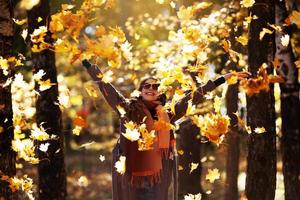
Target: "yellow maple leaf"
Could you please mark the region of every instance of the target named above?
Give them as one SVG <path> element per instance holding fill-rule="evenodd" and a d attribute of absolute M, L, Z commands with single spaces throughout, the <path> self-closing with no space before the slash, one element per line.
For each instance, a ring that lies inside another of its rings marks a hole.
<path fill-rule="evenodd" d="M 190 163 L 190 175 L 192 172 L 193 171 L 196 169 L 197 169 L 197 168 L 199 164 L 200 163 L 192 163 L 194 162 Z"/>
<path fill-rule="evenodd" d="M 253 6 L 255 2 L 255 0 L 243 0 L 239 3 L 243 6 L 241 7 L 245 7 L 248 8 Z"/>
<path fill-rule="evenodd" d="M 189 100 L 188 103 L 188 108 L 186 110 L 186 115 L 193 115 L 195 113 L 196 109 L 196 105 L 193 105 L 191 100 Z"/>
<path fill-rule="evenodd" d="M 48 79 L 45 81 L 40 80 L 38 83 L 39 83 L 39 89 L 40 91 L 44 91 L 49 89 L 53 86 L 51 85 L 55 85 L 55 83 L 51 83 L 51 81 L 52 80 Z"/>
<path fill-rule="evenodd" d="M 266 132 L 265 128 L 263 127 L 256 127 L 254 130 L 255 133 L 260 134 Z"/>
<path fill-rule="evenodd" d="M 132 121 L 128 121 L 130 122 L 126 122 L 124 125 L 126 128 L 126 132 L 121 134 L 125 137 L 125 138 L 131 141 L 137 141 L 140 137 L 140 132 L 139 132 L 137 124 Z"/>
<path fill-rule="evenodd" d="M 290 36 L 287 34 L 283 35 L 280 39 L 281 39 L 281 44 L 286 47 L 288 46 L 290 40 Z"/>
<path fill-rule="evenodd" d="M 23 20 L 14 19 L 13 17 L 13 20 L 16 24 L 21 26 L 22 25 L 26 23 L 27 21 L 27 19 L 21 19 Z"/>
<path fill-rule="evenodd" d="M 248 43 L 248 36 L 247 35 L 243 35 L 235 38 L 236 40 L 237 41 L 243 45 L 244 46 L 246 46 Z"/>
<path fill-rule="evenodd" d="M 38 4 L 39 4 L 40 0 L 21 0 L 20 4 L 20 8 L 28 10 L 30 10 L 35 6 Z"/>
<path fill-rule="evenodd" d="M 50 138 L 48 134 L 46 132 L 42 125 L 41 124 L 39 128 L 36 124 L 33 124 L 30 137 L 31 138 L 35 140 L 42 141 L 48 140 Z"/>
<path fill-rule="evenodd" d="M 96 34 L 95 32 L 96 36 L 96 37 L 100 37 L 106 34 L 106 30 L 104 26 L 102 25 L 98 26 L 96 26 Z"/>
<path fill-rule="evenodd" d="M 114 167 L 116 168 L 116 171 L 122 175 L 125 173 L 126 169 L 126 157 L 124 156 L 120 156 L 119 160 L 116 162 Z"/>
<path fill-rule="evenodd" d="M 141 134 L 141 138 L 138 141 L 138 149 L 139 151 L 143 151 L 150 150 L 154 148 L 154 146 L 153 146 L 156 140 L 157 139 L 155 134 L 155 130 L 150 131 L 150 133 L 146 128 L 146 124 L 141 124 L 138 129 Z"/>
<path fill-rule="evenodd" d="M 73 134 L 79 136 L 82 129 L 83 128 L 79 126 L 75 126 L 73 130 L 72 131 Z"/>
<path fill-rule="evenodd" d="M 203 194 L 199 193 L 194 195 L 192 194 L 188 194 L 184 196 L 184 200 L 201 200 L 202 199 L 202 195 Z"/>
<path fill-rule="evenodd" d="M 227 115 L 213 114 L 208 114 L 203 117 L 204 116 L 194 116 L 192 117 L 193 123 L 197 125 L 200 129 L 201 130 L 201 134 L 205 136 L 212 142 L 216 143 L 217 145 L 221 143 L 223 139 L 225 134 L 228 132 L 230 123 L 230 119 Z"/>
<path fill-rule="evenodd" d="M 259 35 L 259 39 L 262 40 L 266 33 L 267 34 L 271 34 L 274 32 L 266 28 L 263 28 Z"/>
<path fill-rule="evenodd" d="M 208 169 L 208 174 L 206 176 L 206 180 L 207 180 L 211 183 L 213 183 L 215 180 L 220 179 L 220 174 L 218 169 L 216 168 L 212 169 L 214 170 Z"/>
<path fill-rule="evenodd" d="M 219 113 L 221 108 L 222 102 L 222 98 L 221 97 L 215 96 L 214 100 L 214 104 L 213 104 L 215 112 L 218 113 Z"/>
<path fill-rule="evenodd" d="M 92 85 L 87 85 L 85 88 L 87 92 L 90 97 L 94 97 L 94 98 L 98 97 L 97 89 Z"/>
<path fill-rule="evenodd" d="M 87 177 L 85 176 L 80 176 L 78 180 L 78 185 L 81 187 L 87 187 L 89 185 L 89 181 Z"/>
<path fill-rule="evenodd" d="M 178 18 L 183 21 L 187 21 L 191 19 L 193 16 L 193 11 L 192 7 L 188 7 L 186 8 L 183 6 L 182 5 L 179 9 L 179 11 L 177 13 Z"/>
<path fill-rule="evenodd" d="M 184 153 L 184 151 L 183 150 L 179 150 L 176 152 L 180 155 L 183 155 Z"/>
<path fill-rule="evenodd" d="M 289 18 L 291 21 L 291 22 L 296 24 L 299 29 L 300 27 L 300 12 L 295 10 L 293 10 Z"/>

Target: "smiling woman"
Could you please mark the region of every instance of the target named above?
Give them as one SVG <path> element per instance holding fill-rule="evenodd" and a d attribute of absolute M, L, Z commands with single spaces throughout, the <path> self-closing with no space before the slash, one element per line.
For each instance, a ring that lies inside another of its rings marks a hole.
<path fill-rule="evenodd" d="M 96 65 L 91 65 L 87 60 L 83 60 L 83 64 L 94 81 L 98 84 L 99 88 L 109 105 L 119 114 L 120 120 L 120 139 L 113 151 L 113 155 L 112 164 L 118 163 L 118 166 L 122 166 L 122 169 L 112 169 L 113 191 L 113 200 L 167 200 L 169 188 L 173 178 L 173 186 L 174 190 L 173 199 L 178 200 L 177 189 L 177 163 L 175 139 L 172 127 L 176 120 L 185 115 L 190 99 L 194 104 L 198 104 L 206 93 L 213 90 L 234 75 L 232 73 L 226 74 L 214 81 L 209 81 L 203 86 L 198 87 L 196 91 L 189 93 L 175 104 L 175 114 L 163 107 L 165 103 L 165 95 L 158 92 L 159 84 L 159 80 L 154 77 L 148 77 L 142 80 L 138 89 L 141 93 L 139 97 L 127 99 L 121 94 L 109 83 L 103 81 L 99 78 L 102 73 Z M 238 79 L 242 79 L 248 77 L 247 72 L 235 73 Z M 125 166 L 119 164 L 125 161 Z"/>

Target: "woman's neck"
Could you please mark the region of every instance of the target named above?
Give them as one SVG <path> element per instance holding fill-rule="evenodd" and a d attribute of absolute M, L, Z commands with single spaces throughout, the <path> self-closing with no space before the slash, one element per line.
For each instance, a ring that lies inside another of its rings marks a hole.
<path fill-rule="evenodd" d="M 149 110 L 156 109 L 154 108 L 158 105 L 154 103 L 155 102 L 143 100 L 143 102 Z"/>

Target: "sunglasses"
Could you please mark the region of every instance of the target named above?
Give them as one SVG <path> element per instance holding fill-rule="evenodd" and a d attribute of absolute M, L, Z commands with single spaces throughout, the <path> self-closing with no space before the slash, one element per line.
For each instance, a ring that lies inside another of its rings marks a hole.
<path fill-rule="evenodd" d="M 150 89 L 151 88 L 155 90 L 157 90 L 160 85 L 160 84 L 155 83 L 157 84 L 151 84 L 147 83 L 143 85 L 142 88 L 146 89 Z"/>

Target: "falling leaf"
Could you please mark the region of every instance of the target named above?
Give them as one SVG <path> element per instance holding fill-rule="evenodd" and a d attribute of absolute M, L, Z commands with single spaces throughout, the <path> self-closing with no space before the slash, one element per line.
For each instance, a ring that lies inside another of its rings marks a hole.
<path fill-rule="evenodd" d="M 53 83 L 51 83 L 50 79 L 48 79 L 45 81 L 40 80 L 38 83 L 39 83 L 39 89 L 40 91 L 44 91 L 49 89 L 53 86 L 51 85 L 56 85 Z"/>
<path fill-rule="evenodd" d="M 48 143 L 44 143 L 46 144 L 41 144 L 39 148 L 41 150 L 39 151 L 46 152 L 47 152 L 48 148 L 50 144 Z"/>
<path fill-rule="evenodd" d="M 267 34 L 271 34 L 274 32 L 266 28 L 262 28 L 264 29 L 260 32 L 259 37 L 259 39 L 262 40 L 266 33 Z"/>
<path fill-rule="evenodd" d="M 79 126 L 75 126 L 75 127 L 72 131 L 73 134 L 79 136 L 82 129 L 83 128 Z"/>
<path fill-rule="evenodd" d="M 28 30 L 26 29 L 22 30 L 22 31 L 21 35 L 24 40 L 26 40 L 28 34 Z"/>
<path fill-rule="evenodd" d="M 37 20 L 37 22 L 41 22 L 43 19 L 40 17 L 38 17 Z"/>
<path fill-rule="evenodd" d="M 88 126 L 87 125 L 85 118 L 84 120 L 81 116 L 76 116 L 76 117 L 73 122 L 74 124 L 75 125 L 83 128 Z"/>
<path fill-rule="evenodd" d="M 121 134 L 126 138 L 131 141 L 137 141 L 140 137 L 140 133 L 136 124 L 137 123 L 135 123 L 131 121 L 128 122 L 124 124 L 126 128 L 126 132 Z"/>
<path fill-rule="evenodd" d="M 255 133 L 260 134 L 266 132 L 265 128 L 263 127 L 256 127 L 254 130 Z"/>
<path fill-rule="evenodd" d="M 94 86 L 90 85 L 86 86 L 85 88 L 87 92 L 90 97 L 94 97 L 94 98 L 98 97 L 98 95 L 97 91 Z"/>
<path fill-rule="evenodd" d="M 105 161 L 105 156 L 101 155 L 100 154 L 99 159 L 102 163 L 103 162 Z"/>
<path fill-rule="evenodd" d="M 289 18 L 291 21 L 291 22 L 296 24 L 299 29 L 300 27 L 300 12 L 295 10 L 293 10 Z"/>
<path fill-rule="evenodd" d="M 300 60 L 294 62 L 297 68 L 300 68 Z"/>
<path fill-rule="evenodd" d="M 33 140 L 43 141 L 48 140 L 50 138 L 48 134 L 46 132 L 42 125 L 39 126 L 41 127 L 37 127 L 36 125 L 33 125 L 32 128 L 30 138 L 35 139 Z"/>
<path fill-rule="evenodd" d="M 76 5 L 68 4 L 62 4 L 61 6 L 63 11 L 64 10 L 69 10 L 74 8 L 75 6 Z"/>
<path fill-rule="evenodd" d="M 172 9 L 176 8 L 176 3 L 173 1 L 171 1 L 170 4 L 171 8 L 174 8 Z"/>
<path fill-rule="evenodd" d="M 289 43 L 290 37 L 288 34 L 285 34 L 285 35 L 281 37 L 281 44 L 286 47 L 287 47 Z"/>
<path fill-rule="evenodd" d="M 95 141 L 90 141 L 92 142 L 87 142 L 83 144 L 80 145 L 80 148 L 85 148 L 88 149 L 86 148 L 92 145 L 95 144 Z"/>
<path fill-rule="evenodd" d="M 208 174 L 206 176 L 206 180 L 207 180 L 211 183 L 213 183 L 215 180 L 220 179 L 220 174 L 218 169 L 216 168 L 212 169 L 214 170 L 208 169 Z"/>
<path fill-rule="evenodd" d="M 120 105 L 117 105 L 116 107 L 119 112 L 122 118 L 123 117 L 124 117 L 126 113 L 125 109 Z"/>
<path fill-rule="evenodd" d="M 145 151 L 153 149 L 154 143 L 156 140 L 157 139 L 155 134 L 155 130 L 153 130 L 149 132 L 146 127 L 146 124 L 143 124 L 138 127 L 139 134 L 140 133 L 142 138 L 138 139 L 138 150 L 141 151 Z"/>
<path fill-rule="evenodd" d="M 78 180 L 78 185 L 81 187 L 87 187 L 89 185 L 89 181 L 87 177 L 85 176 L 80 176 L 80 178 Z"/>
<path fill-rule="evenodd" d="M 282 30 L 281 26 L 274 24 L 267 24 L 274 29 L 276 31 L 281 32 Z"/>
<path fill-rule="evenodd" d="M 203 194 L 199 193 L 194 195 L 192 194 L 188 194 L 184 196 L 184 200 L 201 200 L 202 199 L 202 195 Z"/>
<path fill-rule="evenodd" d="M 128 41 L 124 41 L 126 42 L 120 45 L 122 53 L 123 53 L 123 57 L 128 61 L 132 60 L 133 55 L 131 51 L 132 47 L 130 43 Z"/>
<path fill-rule="evenodd" d="M 241 43 L 244 47 L 245 46 L 248 44 L 248 36 L 247 35 L 243 35 L 235 38 L 237 42 Z"/>
<path fill-rule="evenodd" d="M 159 4 L 164 4 L 165 0 L 154 0 Z"/>
<path fill-rule="evenodd" d="M 176 152 L 180 155 L 183 155 L 184 153 L 184 151 L 183 150 L 179 150 Z"/>
<path fill-rule="evenodd" d="M 179 172 L 180 170 L 181 172 L 184 168 L 180 165 L 178 167 Z"/>
<path fill-rule="evenodd" d="M 38 4 L 39 4 L 40 0 L 21 0 L 20 4 L 20 8 L 28 10 L 30 10 L 35 6 Z"/>
<path fill-rule="evenodd" d="M 124 174 L 126 170 L 126 157 L 124 156 L 120 156 L 119 160 L 116 162 L 114 167 L 116 168 L 116 171 L 122 175 L 124 175 Z"/>
<path fill-rule="evenodd" d="M 222 46 L 225 51 L 225 52 L 229 52 L 230 47 L 231 49 L 231 45 L 230 41 L 226 40 L 222 40 Z"/>
<path fill-rule="evenodd" d="M 197 168 L 199 164 L 200 163 L 192 163 L 194 162 L 190 163 L 190 175 L 192 172 L 193 171 L 196 169 L 197 169 Z"/>
<path fill-rule="evenodd" d="M 26 23 L 27 21 L 27 19 L 21 19 L 23 20 L 14 19 L 13 17 L 13 20 L 16 24 L 21 26 L 22 25 Z"/>
<path fill-rule="evenodd" d="M 106 72 L 102 74 L 98 74 L 97 77 L 101 79 L 104 83 L 109 83 L 113 81 L 112 74 L 113 76 L 113 72 L 110 70 L 106 71 Z"/>
<path fill-rule="evenodd" d="M 215 96 L 214 100 L 214 104 L 213 104 L 215 112 L 218 113 L 219 113 L 221 108 L 222 102 L 222 98 L 221 97 Z"/>
<path fill-rule="evenodd" d="M 255 2 L 254 0 L 243 0 L 239 3 L 243 6 L 241 7 L 245 7 L 248 8 L 253 6 Z"/>
<path fill-rule="evenodd" d="M 230 119 L 227 115 L 213 114 L 208 114 L 204 116 L 205 117 L 198 115 L 200 116 L 194 116 L 192 117 L 193 123 L 197 125 L 201 130 L 201 134 L 202 134 L 206 137 L 212 142 L 213 142 L 217 145 L 221 143 L 223 139 L 225 134 L 228 132 L 230 123 Z"/>
<path fill-rule="evenodd" d="M 134 90 L 130 95 L 130 97 L 139 97 L 141 94 L 142 93 L 138 90 Z"/>
<path fill-rule="evenodd" d="M 188 108 L 186 110 L 186 115 L 193 115 L 195 113 L 196 109 L 196 105 L 193 105 L 191 100 L 189 100 L 188 103 Z"/>

